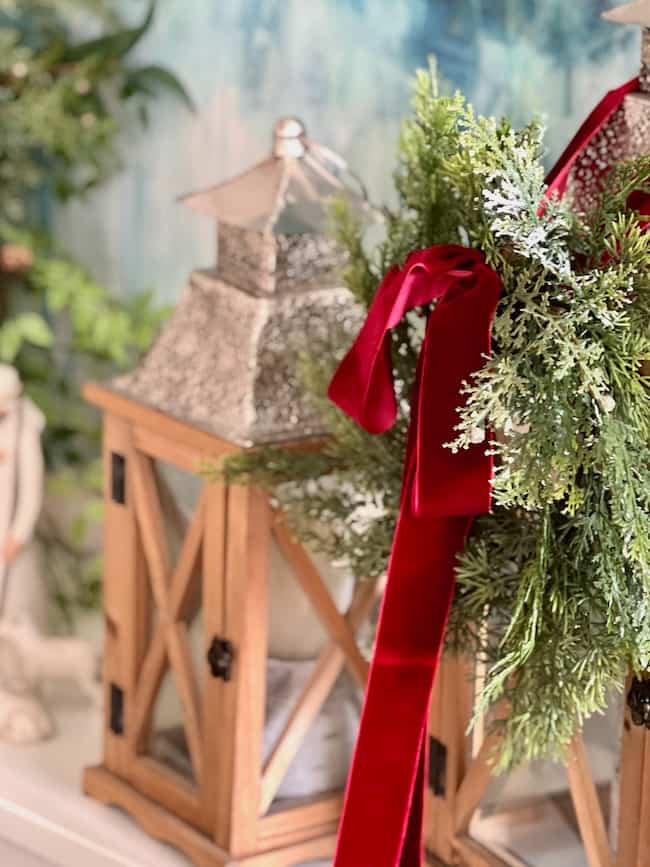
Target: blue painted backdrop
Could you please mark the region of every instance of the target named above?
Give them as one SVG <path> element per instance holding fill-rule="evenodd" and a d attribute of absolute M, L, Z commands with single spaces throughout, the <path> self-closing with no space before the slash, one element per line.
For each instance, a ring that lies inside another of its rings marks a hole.
<path fill-rule="evenodd" d="M 139 51 L 143 59 L 167 64 L 183 79 L 200 107 L 195 117 L 170 101 L 159 102 L 146 132 L 134 126 L 123 137 L 122 152 L 125 168 L 120 176 L 88 200 L 56 212 L 56 228 L 65 245 L 118 294 L 151 287 L 167 302 L 177 298 L 189 269 L 213 260 L 214 231 L 209 222 L 173 203 L 179 193 L 222 180 L 266 154 L 275 117 L 292 112 L 304 118 L 311 136 L 339 151 L 364 178 L 375 200 L 389 198 L 399 125 L 408 108 L 410 82 L 416 68 L 426 64 L 428 54 L 436 54 L 444 78 L 464 90 L 481 113 L 507 113 L 518 123 L 540 113 L 548 123 L 549 161 L 557 155 L 587 111 L 606 90 L 634 74 L 638 65 L 639 31 L 600 21 L 600 11 L 614 4 L 606 0 L 160 0 L 156 24 Z M 136 18 L 143 10 L 142 0 L 124 0 L 125 13 Z"/>

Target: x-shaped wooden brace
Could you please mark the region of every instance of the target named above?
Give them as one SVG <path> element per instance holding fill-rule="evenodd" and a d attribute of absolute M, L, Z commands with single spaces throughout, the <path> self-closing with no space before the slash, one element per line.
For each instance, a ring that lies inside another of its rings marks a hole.
<path fill-rule="evenodd" d="M 354 634 L 372 611 L 381 596 L 385 582 L 383 578 L 361 582 L 357 587 L 347 614 L 341 614 L 315 565 L 302 545 L 295 540 L 287 527 L 283 516 L 278 512 L 273 528 L 273 535 L 332 640 L 321 651 L 309 680 L 287 722 L 263 770 L 261 790 L 261 816 L 267 813 L 287 772 L 311 725 L 316 718 L 342 670 L 346 665 L 359 686 L 365 690 L 369 667 L 359 648 Z"/>
<path fill-rule="evenodd" d="M 158 613 L 158 622 L 140 672 L 133 715 L 133 725 L 128 727 L 133 744 L 139 743 L 151 717 L 154 702 L 164 676 L 167 659 L 171 669 L 184 713 L 184 724 L 190 757 L 198 783 L 203 773 L 203 762 L 200 701 L 193 665 L 186 620 L 192 607 L 193 597 L 193 581 L 200 552 L 204 528 L 205 502 L 203 493 L 184 539 L 175 569 L 172 569 L 161 504 L 152 459 L 135 450 L 132 459 L 133 484 L 136 514 L 149 574 L 151 589 Z"/>

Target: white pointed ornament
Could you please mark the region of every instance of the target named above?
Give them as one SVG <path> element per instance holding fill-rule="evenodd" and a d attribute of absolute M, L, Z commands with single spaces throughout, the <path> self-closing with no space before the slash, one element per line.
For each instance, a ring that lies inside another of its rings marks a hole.
<path fill-rule="evenodd" d="M 616 402 L 612 395 L 607 393 L 600 396 L 599 401 L 602 411 L 606 413 L 610 413 L 613 412 L 616 406 Z"/>
<path fill-rule="evenodd" d="M 475 427 L 470 430 L 470 440 L 472 444 L 479 444 L 484 442 L 486 438 L 486 433 L 484 428 Z"/>
<path fill-rule="evenodd" d="M 633 1 L 614 8 L 608 11 L 603 13 L 602 17 L 610 21 L 626 24 L 637 25 L 644 27 L 650 27 L 650 0 L 633 0 Z"/>

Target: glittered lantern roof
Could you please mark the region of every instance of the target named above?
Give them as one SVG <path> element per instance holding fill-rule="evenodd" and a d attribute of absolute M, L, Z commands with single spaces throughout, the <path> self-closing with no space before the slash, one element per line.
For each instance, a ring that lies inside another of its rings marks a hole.
<path fill-rule="evenodd" d="M 275 125 L 272 155 L 235 179 L 183 198 L 184 203 L 217 219 L 218 251 L 216 268 L 194 272 L 179 304 L 154 346 L 136 370 L 113 381 L 113 388 L 128 397 L 241 446 L 319 436 L 325 432 L 320 412 L 305 393 L 299 371 L 299 358 L 306 352 L 336 340 L 349 342 L 360 324 L 361 313 L 349 291 L 341 286 L 342 253 L 334 240 L 325 234 L 332 197 L 344 195 L 356 209 L 368 210 L 364 197 L 342 180 L 346 165 L 333 153 L 307 139 L 302 123 L 293 118 L 284 118 Z"/>

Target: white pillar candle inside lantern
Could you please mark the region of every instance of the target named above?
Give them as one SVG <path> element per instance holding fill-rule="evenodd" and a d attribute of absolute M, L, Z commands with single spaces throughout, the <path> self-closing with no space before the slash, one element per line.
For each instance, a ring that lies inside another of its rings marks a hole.
<path fill-rule="evenodd" d="M 88 794 L 119 804 L 157 828 L 161 809 L 181 819 L 184 827 L 166 823 L 162 836 L 190 852 L 209 851 L 219 867 L 260 852 L 271 853 L 270 866 L 289 863 L 287 852 L 296 850 L 296 863 L 330 855 L 368 667 L 355 635 L 377 605 L 379 581 L 360 584 L 295 541 L 265 492 L 256 487 L 208 481 L 200 467 L 261 444 L 317 445 L 327 433 L 317 410 L 302 387 L 299 356 L 333 340 L 350 342 L 362 318 L 350 292 L 340 285 L 341 250 L 325 233 L 331 197 L 345 195 L 354 208 L 366 208 L 365 200 L 341 180 L 339 159 L 307 139 L 302 123 L 289 117 L 276 124 L 271 156 L 229 182 L 186 197 L 184 202 L 218 221 L 217 267 L 193 272 L 179 304 L 149 353 L 136 369 L 105 387 L 88 386 L 87 397 L 105 411 L 106 516 L 104 593 L 107 631 L 105 677 L 107 711 L 104 764 L 85 775 Z"/>

